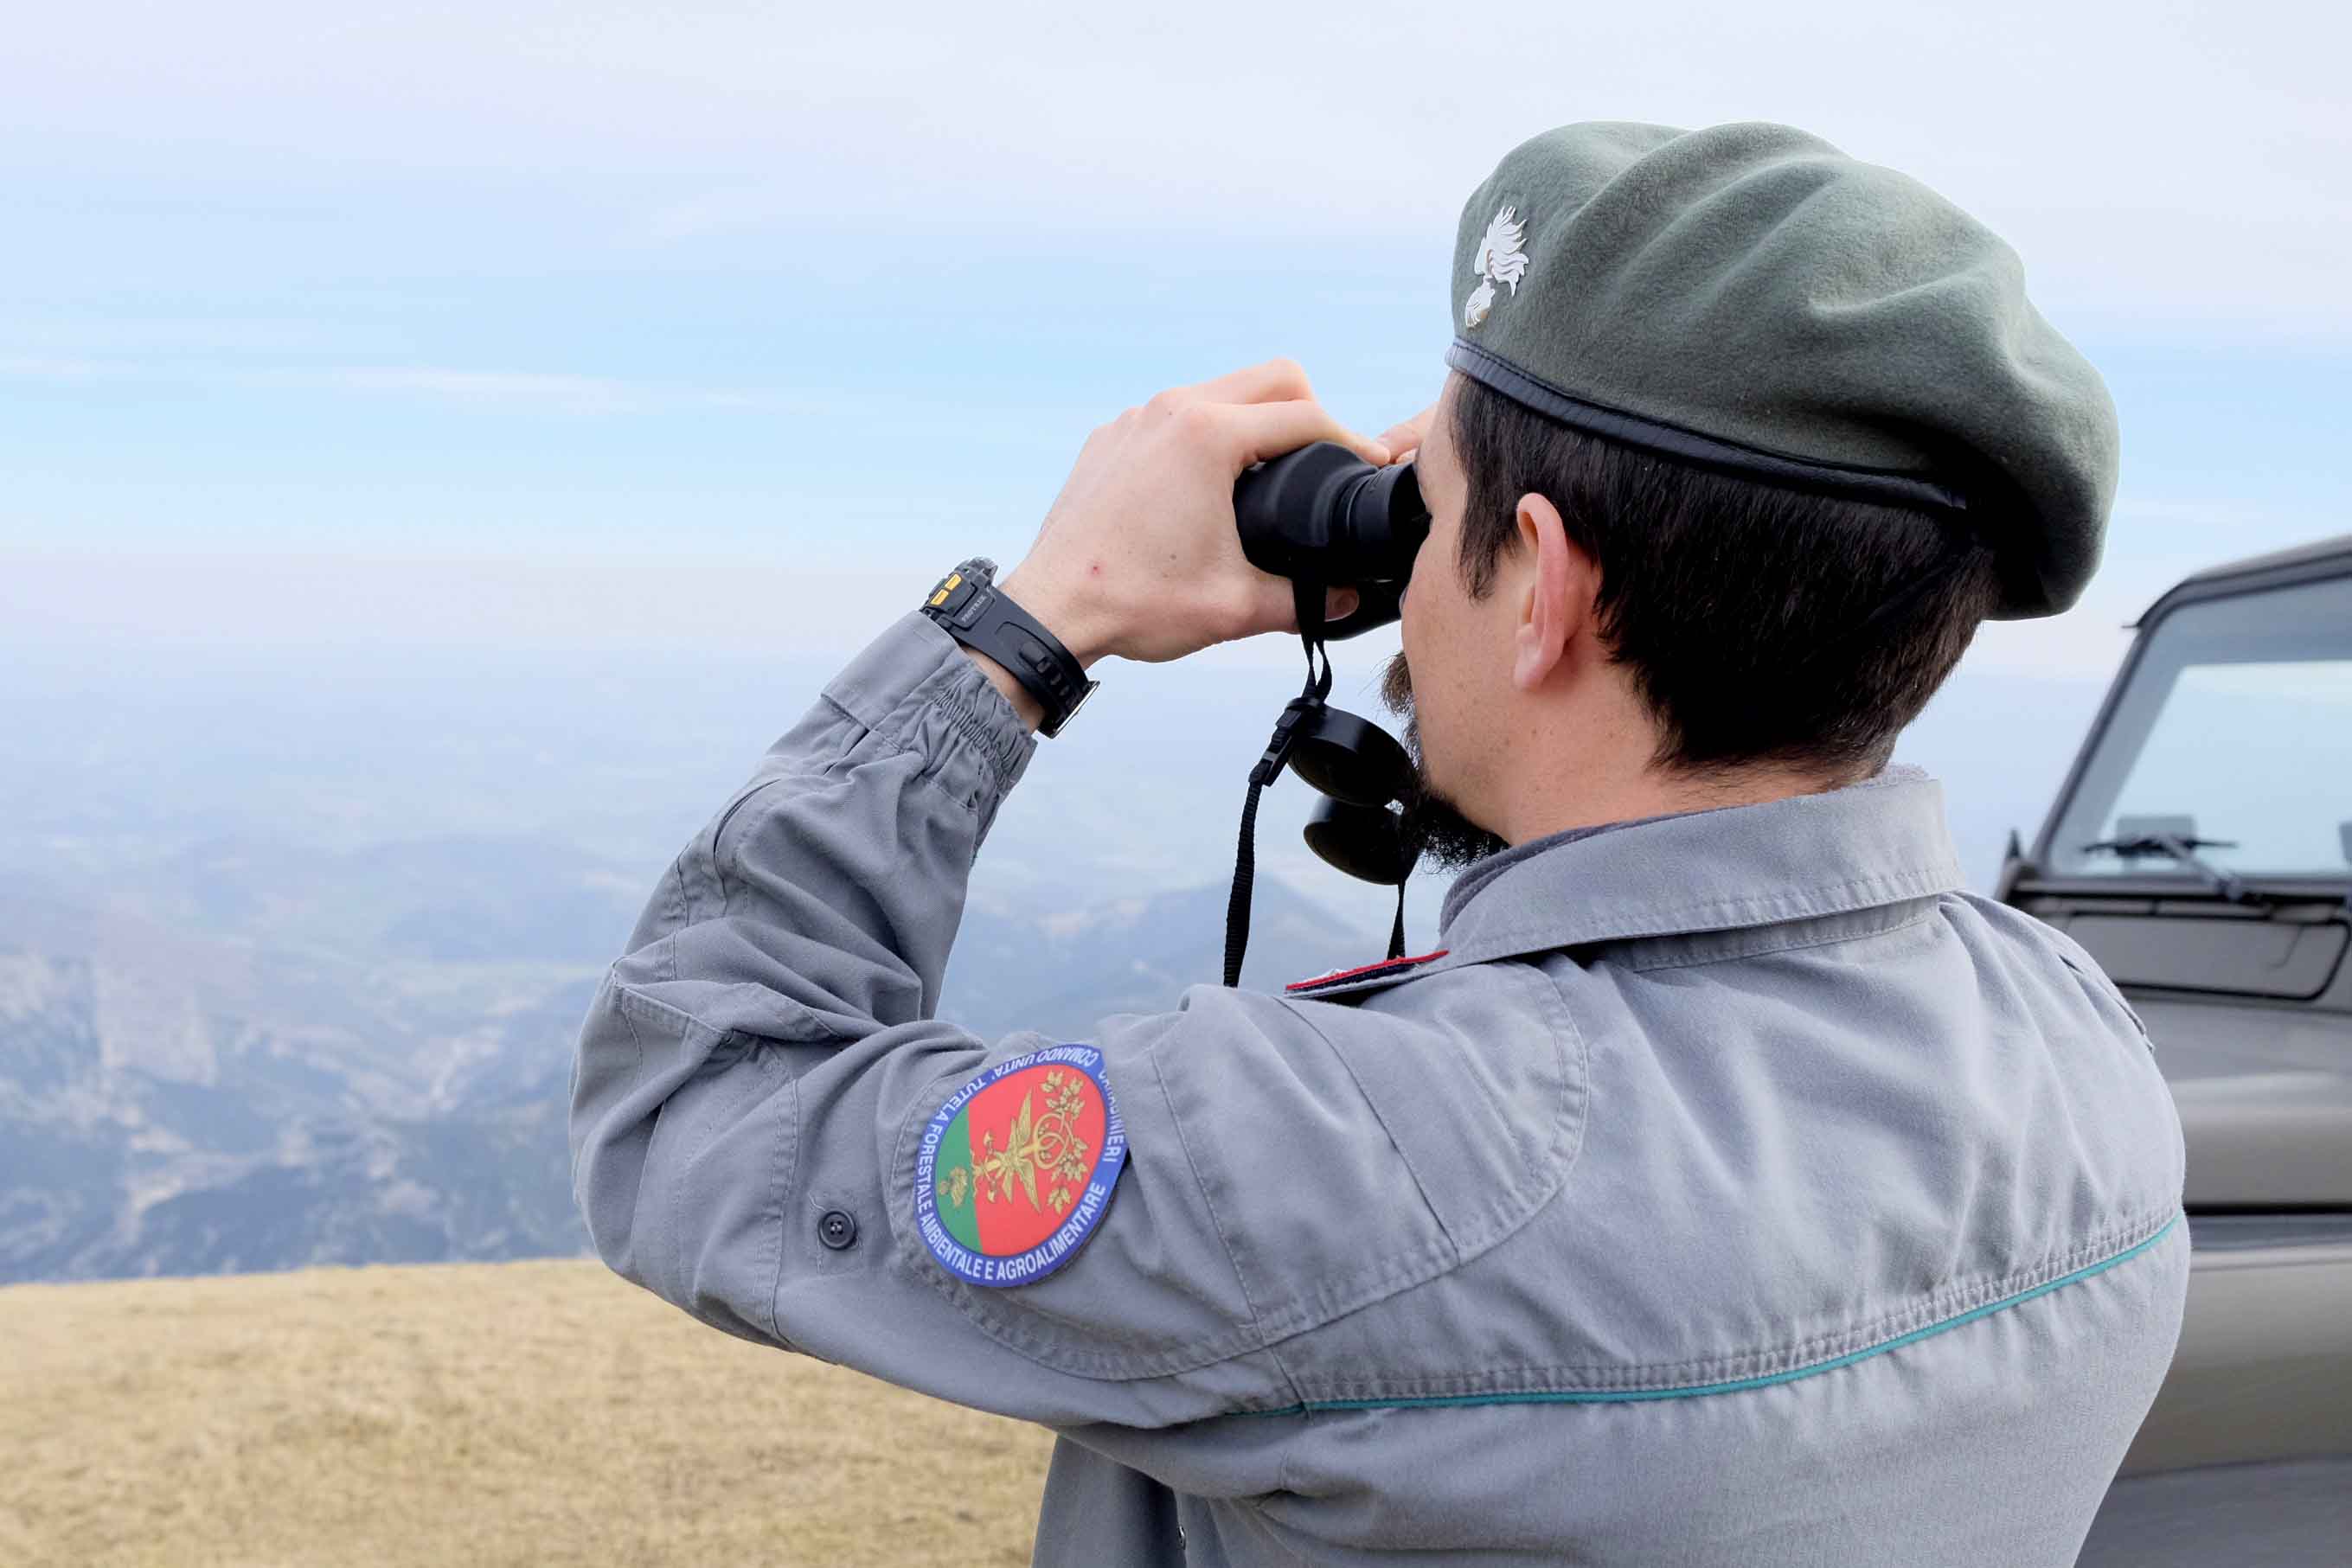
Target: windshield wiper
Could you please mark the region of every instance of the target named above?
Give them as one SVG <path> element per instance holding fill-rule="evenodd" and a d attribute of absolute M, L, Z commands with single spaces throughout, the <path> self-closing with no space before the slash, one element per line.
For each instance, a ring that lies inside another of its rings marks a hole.
<path fill-rule="evenodd" d="M 2234 904 L 2263 904 L 2270 901 L 2247 888 L 2240 878 L 2200 857 L 2194 851 L 2205 848 L 2236 848 L 2238 841 L 2193 837 L 2189 839 L 2164 832 L 2145 832 L 2137 836 L 2097 841 L 2080 846 L 2083 852 L 2105 852 L 2126 859 L 2152 854 L 2163 854 L 2201 876 L 2220 896 Z"/>

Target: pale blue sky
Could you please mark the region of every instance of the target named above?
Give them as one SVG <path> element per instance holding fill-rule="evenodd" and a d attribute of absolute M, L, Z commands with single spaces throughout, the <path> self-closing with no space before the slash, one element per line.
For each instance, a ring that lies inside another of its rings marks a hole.
<path fill-rule="evenodd" d="M 2026 669 L 2103 670 L 2122 621 L 2183 569 L 2352 527 L 2344 446 L 2352 316 L 2339 282 L 2352 232 L 2341 12 L 2302 5 L 1974 5 L 1965 16 L 1832 1 L 1744 11 L 1669 5 L 1615 12 L 1188 5 L 1178 21 L 1129 20 L 1116 8 L 899 8 L 866 20 L 805 6 L 541 5 L 316 7 L 238 1 L 203 9 L 96 4 L 17 24 L 0 78 L 0 617 L 16 641 L 689 643 L 711 634 L 819 653 L 845 648 L 942 564 L 972 549 L 1016 558 L 1089 426 L 1158 388 L 1282 351 L 1300 357 L 1341 416 L 1374 430 L 1426 402 L 1440 379 L 1452 214 L 1496 155 L 1567 118 L 1788 119 L 1930 180 L 1995 225 L 2023 252 L 2038 299 L 2107 373 L 2124 415 L 2126 465 L 2108 568 L 2079 614 L 2056 626 L 1994 629 L 1974 658 Z"/>

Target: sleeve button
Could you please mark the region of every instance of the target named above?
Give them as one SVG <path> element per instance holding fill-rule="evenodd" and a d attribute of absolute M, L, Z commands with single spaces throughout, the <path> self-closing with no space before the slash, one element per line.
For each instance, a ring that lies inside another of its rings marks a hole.
<path fill-rule="evenodd" d="M 835 1209 L 824 1212 L 818 1223 L 818 1237 L 823 1245 L 833 1250 L 845 1249 L 855 1243 L 857 1234 L 857 1227 L 854 1217 L 846 1211 Z"/>

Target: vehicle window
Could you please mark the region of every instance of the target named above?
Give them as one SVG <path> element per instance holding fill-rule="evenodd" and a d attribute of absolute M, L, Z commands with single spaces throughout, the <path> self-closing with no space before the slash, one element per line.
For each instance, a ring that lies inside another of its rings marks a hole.
<path fill-rule="evenodd" d="M 2158 622 L 2046 849 L 2048 869 L 2065 875 L 2195 875 L 2158 845 L 2168 837 L 2215 867 L 2240 873 L 2352 875 L 2352 577 L 2183 606 Z"/>

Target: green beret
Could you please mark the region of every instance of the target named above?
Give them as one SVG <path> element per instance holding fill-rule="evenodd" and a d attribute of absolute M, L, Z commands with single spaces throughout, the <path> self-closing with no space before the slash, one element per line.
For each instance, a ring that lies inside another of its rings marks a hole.
<path fill-rule="evenodd" d="M 2116 477 L 2118 438 L 2113 405 L 2099 374 L 2027 301 L 2019 257 L 1996 235 L 1922 184 L 1786 126 L 1739 122 L 1696 131 L 1634 123 L 1589 122 L 1546 131 L 1511 151 L 1465 205 L 1456 243 L 1449 366 L 1544 416 L 1675 459 L 1823 494 L 1912 506 L 1953 517 L 1997 556 L 2003 620 L 2056 613 L 2074 602 L 2096 566 Z"/>

